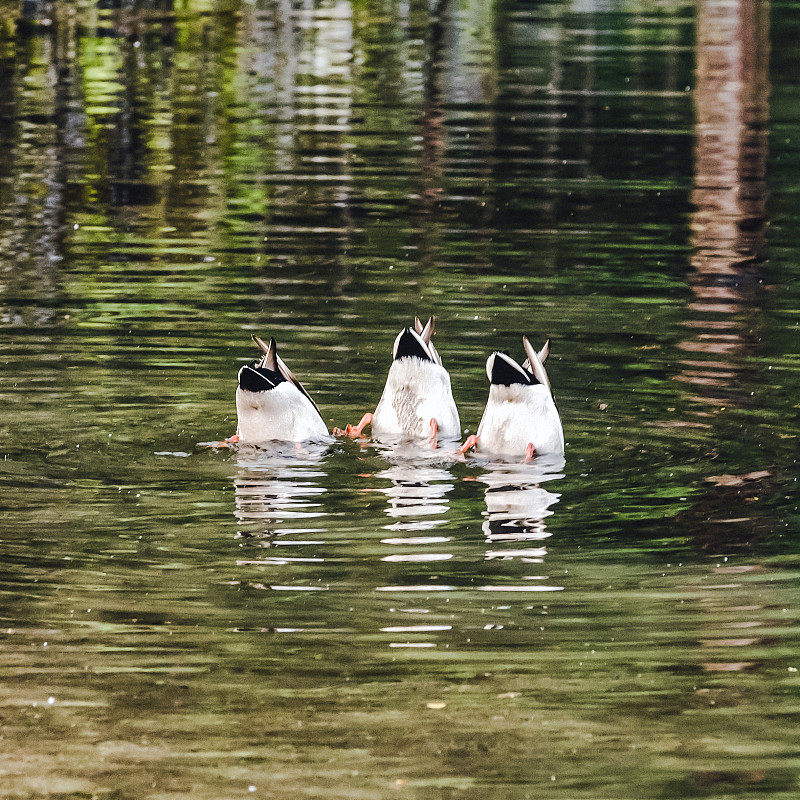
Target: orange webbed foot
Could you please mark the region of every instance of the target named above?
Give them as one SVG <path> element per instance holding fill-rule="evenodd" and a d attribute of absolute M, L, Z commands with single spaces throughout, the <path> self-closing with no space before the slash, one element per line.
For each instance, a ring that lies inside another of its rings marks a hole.
<path fill-rule="evenodd" d="M 474 434 L 468 436 L 463 445 L 459 448 L 458 452 L 462 454 L 466 454 L 470 449 L 476 447 L 478 442 L 478 436 Z"/>
<path fill-rule="evenodd" d="M 531 443 L 528 443 L 526 448 L 525 461 L 532 461 L 536 454 L 535 446 Z"/>
<path fill-rule="evenodd" d="M 337 428 L 332 429 L 335 436 L 346 436 L 352 438 L 359 437 L 365 427 L 372 422 L 373 415 L 367 412 L 356 426 L 349 424 L 346 425 L 345 429 Z"/>
<path fill-rule="evenodd" d="M 430 423 L 431 432 L 430 441 L 431 446 L 435 449 L 438 448 L 438 423 L 435 418 L 431 418 Z"/>
<path fill-rule="evenodd" d="M 238 433 L 223 440 L 200 443 L 200 446 L 213 448 L 217 449 L 222 448 L 229 448 L 234 444 L 238 443 L 239 439 Z"/>

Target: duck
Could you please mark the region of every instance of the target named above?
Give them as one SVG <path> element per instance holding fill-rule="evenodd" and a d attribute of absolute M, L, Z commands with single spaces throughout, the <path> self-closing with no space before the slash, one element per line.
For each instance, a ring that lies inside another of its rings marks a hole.
<path fill-rule="evenodd" d="M 490 383 L 489 396 L 476 434 L 469 436 L 460 450 L 463 454 L 473 447 L 478 451 L 530 460 L 536 455 L 563 456 L 565 447 L 562 424 L 544 364 L 550 352 L 551 340 L 547 340 L 541 351 L 537 353 L 527 337 L 522 336 L 526 359 L 521 365 L 506 353 L 495 351 L 487 359 L 486 370 Z"/>
<path fill-rule="evenodd" d="M 402 329 L 394 341 L 392 360 L 381 397 L 374 412 L 365 414 L 356 426 L 348 424 L 344 430 L 336 428 L 333 434 L 358 437 L 367 425 L 371 425 L 373 437 L 384 438 L 428 439 L 436 447 L 439 437 L 459 439 L 461 434 L 460 419 L 452 392 L 449 374 L 442 364 L 442 360 L 432 341 L 435 329 L 435 317 L 431 316 L 425 326 L 416 316 L 413 326 Z"/>
<path fill-rule="evenodd" d="M 273 337 L 268 344 L 253 333 L 252 338 L 264 355 L 239 369 L 236 393 L 236 404 L 238 421 L 236 434 L 225 441 L 249 444 L 255 444 L 276 440 L 281 441 L 300 442 L 330 438 L 328 429 L 316 404 L 302 385 L 278 354 L 276 341 Z"/>

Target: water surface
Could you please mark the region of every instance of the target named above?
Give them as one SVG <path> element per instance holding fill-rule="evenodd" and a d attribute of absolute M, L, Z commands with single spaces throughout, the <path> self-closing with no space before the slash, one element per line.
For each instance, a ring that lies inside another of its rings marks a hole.
<path fill-rule="evenodd" d="M 0 577 L 0 768 L 6 797 L 229 798 L 686 798 L 795 798 L 798 792 L 797 707 L 798 678 L 797 343 L 800 274 L 795 187 L 800 179 L 796 16 L 793 4 L 758 0 L 640 3 L 192 2 L 180 3 L 61 3 L 20 25 L 17 3 L 0 3 L 0 269 L 2 573 Z M 450 372 L 465 434 L 476 430 L 488 389 L 483 364 L 493 348 L 522 356 L 521 335 L 554 341 L 548 368 L 566 430 L 566 460 L 514 465 L 455 455 L 455 447 L 396 449 L 365 440 L 260 449 L 200 447 L 235 432 L 235 372 L 257 353 L 249 334 L 272 335 L 332 426 L 356 421 L 377 403 L 396 334 L 413 316 L 437 315 L 437 347 Z"/>

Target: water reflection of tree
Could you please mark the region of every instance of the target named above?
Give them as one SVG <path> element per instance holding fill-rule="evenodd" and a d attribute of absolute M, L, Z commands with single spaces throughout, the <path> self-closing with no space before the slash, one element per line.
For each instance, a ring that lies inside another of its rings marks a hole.
<path fill-rule="evenodd" d="M 2 245 L 3 271 L 13 289 L 13 296 L 42 301 L 17 312 L 9 308 L 4 314 L 6 324 L 28 323 L 49 328 L 56 322 L 51 299 L 60 294 L 59 266 L 64 255 L 65 219 L 69 150 L 80 137 L 75 128 L 76 115 L 73 110 L 74 65 L 69 60 L 70 25 L 57 30 L 44 29 L 39 33 L 22 27 L 12 51 L 14 57 L 3 64 L 4 79 L 0 91 L 0 106 L 6 119 L 1 128 L 0 172 L 5 179 L 0 197 L 5 221 Z"/>
<path fill-rule="evenodd" d="M 419 261 L 424 266 L 442 263 L 442 228 L 445 221 L 450 227 L 454 209 L 470 197 L 471 218 L 459 233 L 470 238 L 469 259 L 488 268 L 491 262 L 491 247 L 495 210 L 492 179 L 493 159 L 486 156 L 496 148 L 496 124 L 494 104 L 498 94 L 496 43 L 490 7 L 480 3 L 468 3 L 466 8 L 458 8 L 448 0 L 439 0 L 431 5 L 427 16 L 420 121 L 421 150 L 419 168 Z M 472 151 L 470 177 L 464 178 L 460 165 Z M 468 17 L 469 27 L 464 26 L 464 17 Z"/>
<path fill-rule="evenodd" d="M 703 417 L 732 407 L 753 405 L 759 401 L 747 391 L 746 360 L 758 347 L 756 328 L 761 294 L 759 262 L 762 256 L 766 218 L 766 173 L 769 82 L 769 0 L 701 0 L 697 16 L 696 125 L 692 229 L 691 317 L 685 322 L 692 334 L 679 346 L 687 353 L 679 379 L 689 385 Z M 683 516 L 683 521 L 700 527 L 697 534 L 704 547 L 713 551 L 760 537 L 769 525 L 757 519 L 752 501 L 770 486 L 770 473 L 756 472 L 744 476 L 718 475 L 697 505 Z"/>
<path fill-rule="evenodd" d="M 769 41 L 768 36 L 768 0 L 738 0 L 732 3 L 715 0 L 703 0 L 698 7 L 696 91 L 695 186 L 692 195 L 692 267 L 689 282 L 694 297 L 689 307 L 694 314 L 686 323 L 693 334 L 680 345 L 691 356 L 685 359 L 680 379 L 689 383 L 701 404 L 718 406 L 749 404 L 749 393 L 742 392 L 741 377 L 744 358 L 754 350 L 757 341 L 753 332 L 755 314 L 758 310 L 760 288 L 758 262 L 762 254 L 766 219 L 766 191 L 765 184 L 769 87 L 768 76 Z"/>

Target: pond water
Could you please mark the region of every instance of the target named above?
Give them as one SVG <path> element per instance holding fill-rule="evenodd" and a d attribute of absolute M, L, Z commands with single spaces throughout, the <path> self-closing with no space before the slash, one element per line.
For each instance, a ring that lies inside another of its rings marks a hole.
<path fill-rule="evenodd" d="M 797 235 L 800 174 L 800 21 L 790 0 L 575 0 L 571 2 L 247 0 L 25 3 L 0 1 L 0 554 L 0 794 L 9 798 L 396 798 L 623 800 L 654 798 L 796 798 L 800 789 L 800 515 L 798 511 L 800 252 Z M 210 448 L 199 445 L 234 433 L 236 370 L 256 354 L 250 335 L 272 336 L 332 427 L 355 421 L 378 402 L 398 330 L 435 313 L 436 345 L 449 369 L 465 435 L 476 430 L 488 390 L 484 364 L 494 348 L 522 356 L 521 335 L 554 342 L 548 367 L 568 440 L 565 460 L 515 464 L 454 456 L 455 442 L 434 451 L 390 448 L 364 439 L 317 447 Z"/>

